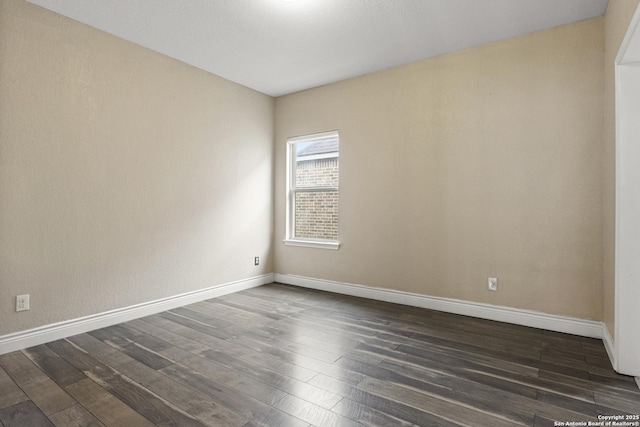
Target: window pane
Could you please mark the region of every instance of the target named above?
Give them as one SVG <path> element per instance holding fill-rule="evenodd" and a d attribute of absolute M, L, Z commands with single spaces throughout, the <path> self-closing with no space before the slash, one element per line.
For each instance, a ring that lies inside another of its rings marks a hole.
<path fill-rule="evenodd" d="M 307 192 L 303 191 L 295 193 L 295 237 L 300 238 L 307 238 L 331 240 L 337 240 L 338 236 L 338 191 L 327 191 Z"/>
<path fill-rule="evenodd" d="M 338 168 L 339 164 L 338 153 L 338 137 L 308 141 L 295 144 L 295 188 L 316 187 L 338 187 Z"/>
<path fill-rule="evenodd" d="M 286 241 L 292 242 L 309 241 L 321 242 L 329 244 L 338 244 L 338 198 L 339 176 L 339 136 L 337 131 L 329 131 L 320 133 L 293 137 L 288 139 L 288 179 L 287 228 Z"/>

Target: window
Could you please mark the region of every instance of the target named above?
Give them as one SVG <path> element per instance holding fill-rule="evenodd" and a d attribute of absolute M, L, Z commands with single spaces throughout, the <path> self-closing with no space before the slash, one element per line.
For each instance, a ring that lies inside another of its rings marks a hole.
<path fill-rule="evenodd" d="M 291 138 L 287 142 L 287 165 L 288 169 L 287 180 L 288 193 L 287 204 L 287 229 L 286 244 L 339 249 L 338 234 L 339 154 L 339 138 L 337 130 L 316 134 Z"/>

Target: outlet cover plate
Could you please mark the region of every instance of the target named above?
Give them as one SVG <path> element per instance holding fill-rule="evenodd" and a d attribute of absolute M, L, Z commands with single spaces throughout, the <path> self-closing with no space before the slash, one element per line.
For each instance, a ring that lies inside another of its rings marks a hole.
<path fill-rule="evenodd" d="M 498 282 L 497 278 L 491 277 L 489 277 L 488 280 L 488 290 L 491 291 L 498 291 Z"/>
<path fill-rule="evenodd" d="M 24 294 L 26 295 L 18 295 L 16 298 L 16 312 L 26 311 L 30 309 L 30 306 L 29 301 L 30 295 L 28 294 Z"/>

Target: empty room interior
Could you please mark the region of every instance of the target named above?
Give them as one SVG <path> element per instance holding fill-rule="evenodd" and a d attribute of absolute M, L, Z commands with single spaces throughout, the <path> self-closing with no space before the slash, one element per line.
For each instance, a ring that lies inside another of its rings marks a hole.
<path fill-rule="evenodd" d="M 0 0 L 0 426 L 483 426 L 640 425 L 640 29 L 640 0 L 216 0 L 170 1 Z"/>

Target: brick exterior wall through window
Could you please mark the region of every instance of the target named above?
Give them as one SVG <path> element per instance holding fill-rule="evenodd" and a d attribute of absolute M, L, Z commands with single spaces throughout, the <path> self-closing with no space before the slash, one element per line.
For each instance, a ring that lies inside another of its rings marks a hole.
<path fill-rule="evenodd" d="M 338 191 L 314 191 L 312 192 L 297 192 L 295 196 L 295 237 L 330 240 L 338 240 Z M 306 186 L 319 186 L 338 187 L 338 169 L 339 161 L 338 157 L 310 160 L 301 160 L 296 163 L 295 179 L 297 188 L 302 188 Z"/>

